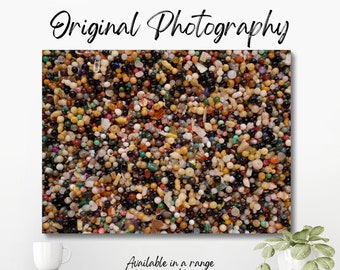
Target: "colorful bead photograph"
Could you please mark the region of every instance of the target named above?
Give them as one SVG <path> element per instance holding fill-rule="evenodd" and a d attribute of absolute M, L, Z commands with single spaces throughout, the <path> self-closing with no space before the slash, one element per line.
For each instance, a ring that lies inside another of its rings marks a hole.
<path fill-rule="evenodd" d="M 42 50 L 42 232 L 46 234 L 66 233 L 91 234 L 268 234 L 278 233 L 291 228 L 291 68 L 292 55 L 290 50 Z"/>

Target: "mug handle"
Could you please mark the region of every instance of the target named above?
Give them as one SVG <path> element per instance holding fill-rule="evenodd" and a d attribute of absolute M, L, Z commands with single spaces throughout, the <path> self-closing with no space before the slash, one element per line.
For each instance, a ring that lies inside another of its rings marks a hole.
<path fill-rule="evenodd" d="M 71 250 L 67 247 L 63 247 L 63 250 L 66 250 L 67 252 L 66 260 L 64 260 L 65 255 L 64 257 L 63 255 L 63 259 L 62 264 L 64 264 L 68 262 L 71 258 Z"/>

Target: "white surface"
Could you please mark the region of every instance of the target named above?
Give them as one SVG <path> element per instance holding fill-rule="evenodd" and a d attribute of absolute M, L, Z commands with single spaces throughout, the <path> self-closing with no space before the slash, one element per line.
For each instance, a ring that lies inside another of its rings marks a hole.
<path fill-rule="evenodd" d="M 293 228 L 300 229 L 304 224 L 326 226 L 325 236 L 332 239 L 330 243 L 338 252 L 335 256 L 336 263 L 340 266 L 340 250 L 339 227 L 335 220 L 339 220 L 340 190 L 339 168 L 340 140 L 339 113 L 339 46 L 337 34 L 340 24 L 336 1 L 325 1 L 305 4 L 301 1 L 244 1 L 240 2 L 215 0 L 211 1 L 121 1 L 59 1 L 41 1 L 41 5 L 31 1 L 10 1 L 1 11 L 1 97 L 0 114 L 1 120 L 0 185 L 0 237 L 1 241 L 0 270 L 33 270 L 32 242 L 42 240 L 61 241 L 73 251 L 72 260 L 59 269 L 124 269 L 132 256 L 141 258 L 158 255 L 177 260 L 201 259 L 215 261 L 214 270 L 241 269 L 255 269 L 261 260 L 259 251 L 254 252 L 252 247 L 267 236 L 211 236 L 207 237 L 177 236 L 91 236 L 77 235 L 45 236 L 41 234 L 41 102 L 40 60 L 42 48 L 89 48 L 82 36 L 55 40 L 51 35 L 49 21 L 54 14 L 63 8 L 80 18 L 113 18 L 118 21 L 131 16 L 136 9 L 142 14 L 141 23 L 145 24 L 148 17 L 160 10 L 169 9 L 176 11 L 180 8 L 188 16 L 199 13 L 205 8 L 220 22 L 224 17 L 226 21 L 263 19 L 269 9 L 273 10 L 273 21 L 290 21 L 290 29 L 282 45 L 277 44 L 277 38 L 257 36 L 252 39 L 252 49 L 267 49 L 274 48 L 291 49 L 293 53 L 293 187 Z M 212 36 L 204 38 L 163 36 L 154 42 L 151 31 L 145 31 L 135 38 L 122 37 L 100 38 L 90 48 L 188 48 L 246 49 L 246 36 L 229 37 L 214 45 Z"/>

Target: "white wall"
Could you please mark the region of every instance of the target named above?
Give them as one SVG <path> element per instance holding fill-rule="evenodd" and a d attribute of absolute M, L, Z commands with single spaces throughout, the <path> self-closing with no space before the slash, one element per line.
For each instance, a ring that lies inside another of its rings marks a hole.
<path fill-rule="evenodd" d="M 261 260 L 260 253 L 251 249 L 268 235 L 246 236 L 227 235 L 223 236 L 122 236 L 60 235 L 46 236 L 41 234 L 41 116 L 40 57 L 42 48 L 77 48 L 90 46 L 82 40 L 72 39 L 57 41 L 53 39 L 48 25 L 52 14 L 64 8 L 72 10 L 73 14 L 100 17 L 102 13 L 107 16 L 124 16 L 124 11 L 131 9 L 146 13 L 167 8 L 180 9 L 190 12 L 194 7 L 198 11 L 205 8 L 222 18 L 237 18 L 235 11 L 242 18 L 259 18 L 259 13 L 265 9 L 273 9 L 277 20 L 290 20 L 290 29 L 285 41 L 280 47 L 275 40 L 267 40 L 261 37 L 255 37 L 251 48 L 276 48 L 291 49 L 293 53 L 293 156 L 293 223 L 296 230 L 306 224 L 326 226 L 325 236 L 332 238 L 330 243 L 337 251 L 335 262 L 340 266 L 340 252 L 339 221 L 340 189 L 339 164 L 340 158 L 339 95 L 339 45 L 336 40 L 340 24 L 335 1 L 326 1 L 306 6 L 295 1 L 248 1 L 237 2 L 216 0 L 212 1 L 156 1 L 148 7 L 145 1 L 104 1 L 64 1 L 44 1 L 40 4 L 19 0 L 8 2 L 5 17 L 1 16 L 0 97 L 1 140 L 0 161 L 0 270 L 34 270 L 32 255 L 32 242 L 41 240 L 61 241 L 73 251 L 73 258 L 60 269 L 124 269 L 131 256 L 142 257 L 160 255 L 169 259 L 184 260 L 191 259 L 214 260 L 216 265 L 213 269 L 254 269 Z M 246 47 L 245 39 L 230 40 L 215 45 L 208 39 L 184 39 L 174 45 L 169 38 L 154 42 L 151 37 L 145 36 L 127 41 L 123 38 L 108 40 L 102 39 L 90 48 L 148 48 L 195 48 L 199 47 L 237 49 Z"/>

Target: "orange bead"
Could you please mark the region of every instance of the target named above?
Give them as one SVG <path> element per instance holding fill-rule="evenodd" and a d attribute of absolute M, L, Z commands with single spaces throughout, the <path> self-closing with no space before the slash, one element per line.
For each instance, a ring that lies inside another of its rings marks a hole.
<path fill-rule="evenodd" d="M 140 149 L 144 152 L 146 152 L 148 148 L 147 147 L 146 145 L 142 143 L 141 145 L 140 143 Z"/>
<path fill-rule="evenodd" d="M 279 163 L 279 160 L 277 156 L 272 156 L 270 159 L 271 164 L 275 164 Z"/>
<path fill-rule="evenodd" d="M 198 61 L 198 56 L 193 56 L 192 59 L 191 59 L 194 64 L 196 64 Z"/>
<path fill-rule="evenodd" d="M 239 55 L 235 58 L 235 62 L 238 63 L 242 63 L 244 60 L 242 56 L 240 55 Z"/>

